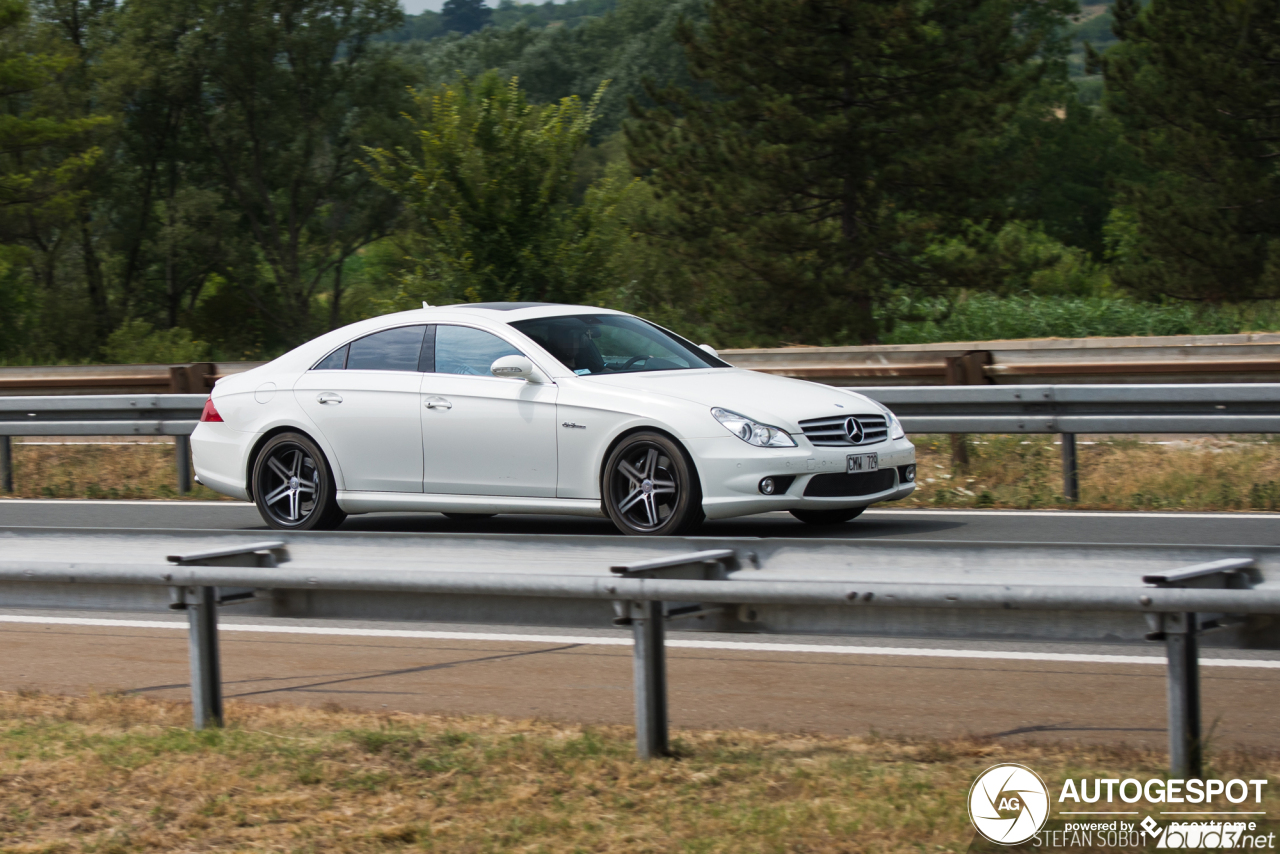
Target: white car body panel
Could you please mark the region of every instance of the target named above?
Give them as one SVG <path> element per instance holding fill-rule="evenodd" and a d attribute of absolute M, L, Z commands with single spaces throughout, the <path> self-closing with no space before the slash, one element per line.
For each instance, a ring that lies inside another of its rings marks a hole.
<path fill-rule="evenodd" d="M 422 434 L 425 463 L 424 493 L 443 494 L 494 495 L 555 498 L 557 491 L 557 385 L 535 384 L 519 379 L 442 374 L 423 375 Z M 427 408 L 428 400 L 449 405 Z"/>
<path fill-rule="evenodd" d="M 337 498 L 339 506 L 349 514 L 376 512 L 438 512 L 488 514 L 541 514 L 601 517 L 606 516 L 599 500 L 569 500 L 553 498 L 523 497 L 504 497 L 469 495 L 416 494 L 357 492 L 339 492 Z"/>
<path fill-rule="evenodd" d="M 335 450 L 335 456 L 329 460 L 335 469 L 340 470 L 345 488 L 351 490 L 402 492 L 423 492 L 423 442 L 420 409 L 422 374 L 395 371 L 353 370 L 312 370 L 302 374 L 292 389 L 298 404 Z M 323 398 L 337 402 L 321 403 Z"/>
<path fill-rule="evenodd" d="M 200 423 L 192 437 L 193 460 L 202 484 L 240 499 L 251 497 L 248 482 L 254 452 L 269 434 L 287 429 L 308 434 L 328 458 L 336 481 L 339 507 L 350 513 L 382 511 L 438 511 L 468 513 L 558 513 L 601 517 L 601 468 L 618 437 L 643 429 L 662 431 L 686 447 L 698 474 L 705 512 L 712 520 L 775 510 L 850 508 L 909 496 L 915 485 L 895 477 L 892 487 L 874 495 L 830 497 L 803 496 L 808 481 L 816 474 L 844 472 L 849 453 L 877 452 L 881 469 L 915 464 L 915 448 L 905 437 L 860 446 L 814 447 L 804 435 L 798 421 L 822 416 L 881 414 L 879 405 L 849 390 L 733 368 L 656 371 L 579 376 L 507 323 L 542 316 L 624 313 L 584 306 L 542 306 L 512 311 L 458 307 L 416 310 L 362 321 L 323 335 L 263 366 L 218 381 L 211 396 L 224 423 Z M 310 369 L 334 349 L 370 333 L 407 324 L 450 324 L 471 326 L 498 335 L 529 358 L 547 382 L 537 383 L 517 379 L 403 371 L 315 371 Z M 734 436 L 710 414 L 713 406 L 728 409 L 792 434 L 796 448 L 757 448 Z M 796 479 L 780 494 L 764 495 L 758 490 L 761 478 L 791 475 Z M 325 391 L 343 396 L 341 405 L 322 405 L 315 398 Z M 444 398 L 452 406 L 427 408 L 430 398 Z"/>

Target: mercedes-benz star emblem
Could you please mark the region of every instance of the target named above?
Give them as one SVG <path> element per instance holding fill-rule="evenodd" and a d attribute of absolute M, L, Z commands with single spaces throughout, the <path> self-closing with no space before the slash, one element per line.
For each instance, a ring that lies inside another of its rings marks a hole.
<path fill-rule="evenodd" d="M 861 443 L 864 438 L 864 433 L 863 428 L 859 421 L 854 417 L 848 417 L 844 423 L 844 429 L 847 437 L 850 443 L 856 445 Z"/>

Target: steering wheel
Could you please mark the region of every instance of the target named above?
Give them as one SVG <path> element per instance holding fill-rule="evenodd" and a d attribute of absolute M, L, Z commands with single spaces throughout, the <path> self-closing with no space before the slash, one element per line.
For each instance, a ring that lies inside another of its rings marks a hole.
<path fill-rule="evenodd" d="M 639 355 L 630 358 L 623 366 L 621 370 L 628 370 L 636 363 L 640 361 L 646 361 L 654 357 L 647 355 Z"/>

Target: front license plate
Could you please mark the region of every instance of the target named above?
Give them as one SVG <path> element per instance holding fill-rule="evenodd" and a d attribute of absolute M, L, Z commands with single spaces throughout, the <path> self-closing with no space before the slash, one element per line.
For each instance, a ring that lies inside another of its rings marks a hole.
<path fill-rule="evenodd" d="M 879 467 L 877 453 L 847 455 L 847 473 L 859 473 L 877 471 Z"/>

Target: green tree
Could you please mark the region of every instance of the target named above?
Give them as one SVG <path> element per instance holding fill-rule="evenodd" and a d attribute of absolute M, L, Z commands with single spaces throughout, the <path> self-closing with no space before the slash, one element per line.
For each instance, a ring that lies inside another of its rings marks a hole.
<path fill-rule="evenodd" d="M 653 236 L 707 271 L 707 280 L 732 291 L 739 319 L 726 319 L 728 335 L 813 343 L 876 340 L 880 331 L 874 306 L 891 284 L 936 285 L 943 281 L 922 255 L 929 243 L 974 221 L 1001 216 L 1007 200 L 992 140 L 1049 64 L 1035 61 L 1052 43 L 1071 2 L 1034 3 L 1017 0 L 805 0 L 715 0 L 705 28 L 686 24 L 677 31 L 695 76 L 711 83 L 721 97 L 705 101 L 677 88 L 653 93 L 664 107 L 642 112 L 628 130 L 633 163 L 647 175 L 665 201 L 668 215 L 649 225 Z"/>
<path fill-rule="evenodd" d="M 1072 82 L 1051 78 L 1028 97 L 1008 127 L 1003 148 L 1007 153 L 1006 164 L 1017 177 L 1010 199 L 1010 215 L 1022 220 L 1039 222 L 1047 234 L 1068 245 L 1085 249 L 1099 262 L 1106 256 L 1104 230 L 1114 203 L 1117 181 L 1141 181 L 1144 171 L 1133 148 L 1123 141 L 1121 124 L 1105 111 L 1083 105 Z"/>
<path fill-rule="evenodd" d="M 519 77 L 522 91 L 535 103 L 551 103 L 573 94 L 588 101 L 604 80 L 610 81 L 592 126 L 592 141 L 599 142 L 619 131 L 628 111 L 630 98 L 650 107 L 643 82 L 646 77 L 664 85 L 671 83 L 704 92 L 689 75 L 682 47 L 672 38 L 676 23 L 682 16 L 701 21 L 703 0 L 619 0 L 616 5 L 580 0 L 559 5 L 500 7 L 495 14 L 495 25 L 461 38 L 442 39 L 413 47 L 424 79 L 439 83 L 451 81 L 458 74 L 475 78 L 492 69 L 504 77 Z M 520 16 L 539 16 L 580 13 L 579 25 L 538 28 L 527 22 L 500 27 L 497 18 L 517 9 Z"/>
<path fill-rule="evenodd" d="M 0 315 L 10 314 L 0 325 L 7 334 L 0 350 L 58 348 L 80 334 L 91 341 L 104 324 L 107 305 L 100 278 L 88 276 L 88 288 L 59 306 L 59 263 L 68 252 L 80 248 L 87 181 L 102 153 L 98 144 L 110 118 L 95 114 L 67 92 L 77 89 L 78 57 L 53 38 L 22 0 L 1 0 L 0 5 L 0 275 L 5 304 Z M 92 306 L 83 325 L 68 311 L 78 299 L 87 299 Z M 28 325 L 41 314 L 66 330 L 66 337 L 56 328 L 45 333 Z M 96 265 L 91 252 L 83 252 L 86 271 Z M 14 334 L 25 327 L 26 335 Z"/>
<path fill-rule="evenodd" d="M 481 29 L 489 23 L 492 16 L 492 10 L 486 7 L 483 0 L 446 0 L 441 11 L 441 18 L 443 27 L 446 31 L 468 33 Z"/>
<path fill-rule="evenodd" d="M 1140 293 L 1214 302 L 1280 297 L 1280 117 L 1280 79 L 1275 70 L 1280 48 L 1280 3 L 1275 0 L 1160 0 L 1143 9 L 1137 0 L 1119 0 L 1112 9 L 1119 45 L 1101 56 L 1092 51 L 1090 64 L 1104 73 L 1106 108 L 1124 122 L 1126 135 L 1153 174 L 1149 181 L 1124 183 L 1120 199 L 1126 210 L 1121 220 L 1131 226 L 1116 244 L 1123 249 L 1115 275 L 1117 282 Z"/>
<path fill-rule="evenodd" d="M 586 205 L 573 203 L 574 159 L 585 146 L 603 85 L 587 105 L 574 96 L 546 106 L 530 105 L 514 78 L 508 81 L 491 72 L 474 81 L 465 80 L 416 96 L 416 110 L 411 116 L 415 145 L 396 149 L 368 148 L 368 169 L 378 183 L 402 198 L 410 212 L 412 270 L 405 277 L 399 302 L 463 300 L 521 300 L 576 301 L 609 284 L 610 246 L 620 235 L 612 220 L 630 183 L 616 175 L 589 191 Z"/>
<path fill-rule="evenodd" d="M 397 114 L 407 103 L 408 71 L 389 49 L 370 43 L 371 36 L 397 25 L 402 17 L 396 0 L 250 0 L 234 4 L 205 0 L 179 47 L 199 85 L 199 108 L 188 115 L 197 142 L 195 166 L 214 176 L 216 190 L 235 212 L 258 253 L 265 281 L 247 294 L 270 318 L 283 343 L 296 343 L 312 335 L 319 324 L 334 326 L 341 316 L 342 272 L 346 261 L 363 246 L 391 232 L 397 219 L 397 201 L 375 185 L 356 162 L 362 147 L 397 139 Z M 328 287 L 328 323 L 313 316 L 315 301 Z"/>
<path fill-rule="evenodd" d="M 190 43 L 201 26 L 203 10 L 199 4 L 161 0 L 138 0 L 123 7 L 114 16 L 111 41 L 97 58 L 102 79 L 96 94 L 121 117 L 109 150 L 111 169 L 98 182 L 100 201 L 112 223 L 108 241 L 112 254 L 113 284 L 120 312 L 126 316 L 149 317 L 168 328 L 186 322 L 212 273 L 252 281 L 256 264 L 251 242 L 238 226 L 238 217 L 221 191 L 219 177 L 203 145 L 196 118 L 202 108 L 205 73 L 191 55 Z"/>

